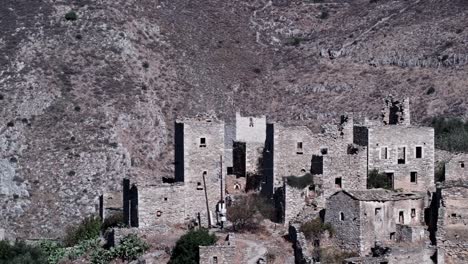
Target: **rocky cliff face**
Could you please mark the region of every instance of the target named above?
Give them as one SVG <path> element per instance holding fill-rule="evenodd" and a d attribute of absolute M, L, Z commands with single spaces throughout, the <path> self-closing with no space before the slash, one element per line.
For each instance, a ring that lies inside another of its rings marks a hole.
<path fill-rule="evenodd" d="M 0 225 L 11 235 L 33 238 L 59 236 L 65 227 L 94 211 L 98 195 L 104 191 L 118 189 L 122 178 L 129 177 L 140 183 L 156 182 L 163 176 L 171 176 L 173 169 L 172 131 L 175 117 L 214 110 L 220 117 L 231 116 L 237 109 L 252 114 L 268 114 L 272 119 L 287 122 L 306 120 L 324 121 L 346 111 L 361 111 L 370 115 L 378 115 L 382 97 L 388 94 L 411 97 L 413 121 L 436 115 L 466 115 L 467 85 L 468 2 L 461 0 L 382 1 L 378 0 L 331 1 L 325 0 L 239 1 L 204 0 L 200 1 L 172 0 L 168 1 L 142 0 L 59 1 L 3 0 L 0 10 Z M 78 15 L 76 20 L 65 20 L 65 14 L 72 10 Z"/>

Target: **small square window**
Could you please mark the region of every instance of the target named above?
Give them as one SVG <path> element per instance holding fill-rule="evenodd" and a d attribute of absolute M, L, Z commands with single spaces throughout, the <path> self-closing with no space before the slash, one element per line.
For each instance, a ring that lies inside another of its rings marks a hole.
<path fill-rule="evenodd" d="M 201 182 L 197 182 L 197 190 L 203 190 L 203 186 L 202 186 Z"/>
<path fill-rule="evenodd" d="M 321 150 L 320 150 L 322 155 L 327 155 L 328 153 L 328 149 L 326 148 L 321 148 Z"/>
<path fill-rule="evenodd" d="M 413 183 L 417 183 L 417 172 L 410 172 L 410 182 Z"/>
<path fill-rule="evenodd" d="M 206 138 L 200 138 L 200 147 L 206 147 Z"/>
<path fill-rule="evenodd" d="M 418 159 L 422 158 L 422 148 L 421 146 L 417 146 L 416 149 L 415 157 Z"/>
<path fill-rule="evenodd" d="M 462 168 L 466 167 L 465 166 L 464 162 L 460 162 L 460 167 Z"/>
<path fill-rule="evenodd" d="M 167 201 L 169 199 L 166 197 L 164 197 L 164 201 Z"/>

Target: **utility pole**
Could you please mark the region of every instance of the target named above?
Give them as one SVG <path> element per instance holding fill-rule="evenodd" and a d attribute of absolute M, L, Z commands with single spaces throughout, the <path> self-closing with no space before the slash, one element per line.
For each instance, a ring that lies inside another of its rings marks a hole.
<path fill-rule="evenodd" d="M 203 180 L 205 196 L 207 211 L 208 227 L 209 228 L 211 228 L 211 219 L 209 207 L 208 196 L 206 186 L 206 173 L 203 173 Z"/>

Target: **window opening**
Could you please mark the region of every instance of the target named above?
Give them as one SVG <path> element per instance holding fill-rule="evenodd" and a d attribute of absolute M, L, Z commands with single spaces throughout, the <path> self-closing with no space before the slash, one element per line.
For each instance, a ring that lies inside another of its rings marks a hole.
<path fill-rule="evenodd" d="M 406 162 L 406 147 L 399 147 L 398 150 L 398 164 L 405 164 Z"/>
<path fill-rule="evenodd" d="M 342 188 L 342 178 L 340 177 L 336 178 L 335 179 L 335 187 L 338 188 Z"/>
<path fill-rule="evenodd" d="M 399 213 L 399 223 L 404 224 L 404 213 L 405 212 L 401 211 Z"/>
<path fill-rule="evenodd" d="M 416 158 L 418 159 L 422 158 L 422 147 L 418 146 L 416 148 Z"/>
<path fill-rule="evenodd" d="M 206 147 L 206 138 L 202 137 L 201 139 L 200 137 L 200 147 Z"/>
<path fill-rule="evenodd" d="M 416 217 L 416 210 L 417 209 L 413 208 L 411 210 L 411 217 L 414 218 Z"/>
<path fill-rule="evenodd" d="M 381 150 L 381 159 L 388 159 L 388 148 L 386 147 L 382 147 Z"/>
<path fill-rule="evenodd" d="M 297 149 L 296 153 L 299 154 L 303 154 L 303 143 L 301 142 L 297 142 Z"/>
<path fill-rule="evenodd" d="M 410 172 L 410 179 L 411 183 L 417 183 L 417 172 Z"/>

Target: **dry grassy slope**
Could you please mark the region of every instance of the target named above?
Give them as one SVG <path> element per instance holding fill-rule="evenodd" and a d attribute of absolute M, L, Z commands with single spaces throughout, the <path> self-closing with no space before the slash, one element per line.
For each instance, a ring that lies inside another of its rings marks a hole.
<path fill-rule="evenodd" d="M 175 117 L 213 110 L 223 117 L 232 115 L 237 109 L 252 114 L 267 113 L 272 119 L 289 122 L 300 119 L 324 121 L 345 111 L 362 111 L 373 115 L 379 110 L 382 97 L 389 93 L 411 97 L 415 120 L 435 115 L 466 115 L 466 64 L 458 59 L 467 55 L 467 2 L 462 0 L 378 1 L 374 3 L 362 0 L 315 4 L 311 1 L 291 1 L 288 6 L 275 6 L 266 1 L 224 1 L 216 0 L 188 1 L 123 0 L 29 1 L 4 0 L 0 9 L 0 171 L 10 194 L 1 196 L 0 226 L 23 237 L 58 236 L 64 227 L 94 210 L 98 194 L 106 190 L 118 189 L 122 177 L 129 176 L 140 182 L 157 181 L 161 176 L 172 175 L 172 128 Z M 73 9 L 78 13 L 78 21 L 66 21 L 63 15 Z M 435 88 L 435 93 L 427 95 L 429 87 Z M 458 60 L 447 63 L 453 54 Z M 298 45 L 287 45 L 298 38 Z M 432 60 L 443 62 L 439 68 Z M 427 61 L 416 65 L 415 60 Z"/>

